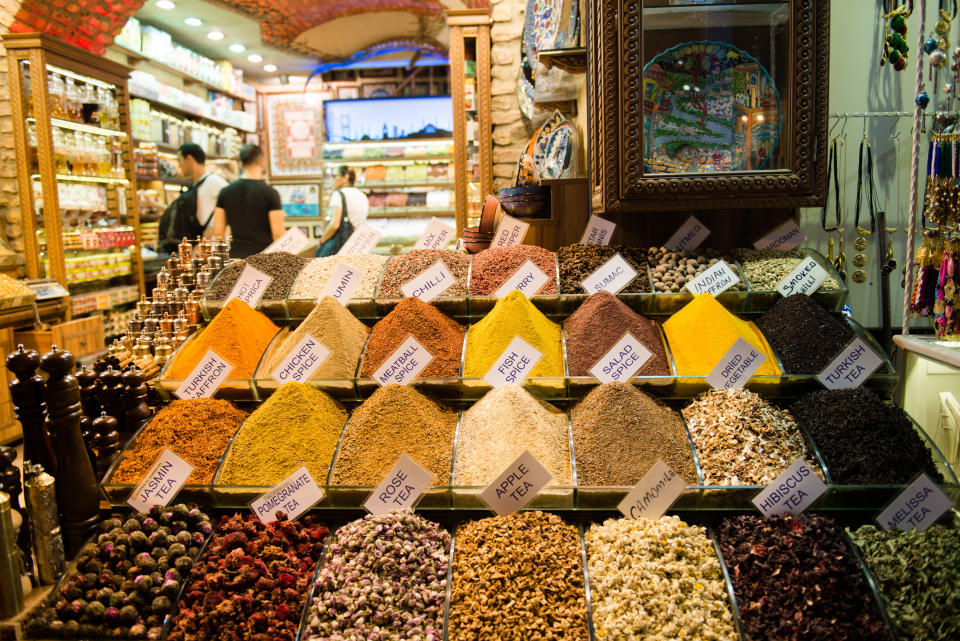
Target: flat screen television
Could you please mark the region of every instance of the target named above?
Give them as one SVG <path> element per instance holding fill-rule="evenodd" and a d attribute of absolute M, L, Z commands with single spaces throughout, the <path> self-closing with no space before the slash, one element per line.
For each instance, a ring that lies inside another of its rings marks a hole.
<path fill-rule="evenodd" d="M 382 98 L 339 100 L 324 101 L 325 133 L 326 141 L 332 143 L 374 141 L 409 140 L 452 137 L 452 99 L 448 96 L 436 97 Z"/>

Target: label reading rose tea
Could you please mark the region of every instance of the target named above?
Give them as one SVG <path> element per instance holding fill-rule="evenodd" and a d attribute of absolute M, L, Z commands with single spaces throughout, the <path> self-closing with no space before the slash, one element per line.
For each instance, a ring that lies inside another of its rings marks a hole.
<path fill-rule="evenodd" d="M 278 367 L 273 370 L 270 377 L 281 383 L 293 381 L 302 382 L 309 380 L 313 374 L 331 354 L 330 350 L 307 332 L 287 355 Z"/>
<path fill-rule="evenodd" d="M 743 387 L 749 379 L 765 361 L 766 356 L 741 337 L 739 338 L 721 359 L 717 365 L 706 378 L 706 382 L 716 389 L 727 390 Z"/>
<path fill-rule="evenodd" d="M 787 513 L 797 516 L 810 507 L 821 496 L 827 491 L 827 486 L 805 461 L 797 460 L 786 470 L 751 500 L 754 505 L 765 517 Z"/>
<path fill-rule="evenodd" d="M 865 382 L 873 372 L 877 370 L 883 363 L 883 359 L 859 337 L 855 337 L 825 369 L 817 376 L 817 380 L 828 389 L 833 390 L 857 388 Z"/>
<path fill-rule="evenodd" d="M 323 499 L 325 495 L 305 466 L 299 469 L 268 491 L 249 504 L 250 508 L 261 522 L 266 524 L 276 520 L 277 512 L 284 512 L 290 521 L 295 520 Z"/>
<path fill-rule="evenodd" d="M 672 251 L 692 250 L 698 248 L 711 232 L 694 216 L 690 216 L 680 228 L 668 239 L 664 245 L 668 249 Z"/>
<path fill-rule="evenodd" d="M 147 473 L 133 491 L 126 502 L 140 513 L 147 513 L 152 506 L 156 505 L 165 506 L 170 503 L 189 478 L 194 468 L 191 464 L 176 455 L 165 447 L 157 457 Z"/>
<path fill-rule="evenodd" d="M 528 299 L 534 295 L 549 281 L 549 277 L 530 260 L 527 260 L 498 288 L 494 294 L 498 298 L 503 298 L 515 289 L 520 290 Z"/>
<path fill-rule="evenodd" d="M 438 261 L 426 269 L 417 276 L 401 285 L 401 290 L 404 296 L 418 298 L 424 302 L 429 302 L 440 295 L 456 283 L 456 279 L 441 260 Z"/>
<path fill-rule="evenodd" d="M 778 284 L 776 289 L 782 296 L 787 297 L 796 293 L 808 295 L 813 294 L 828 277 L 826 270 L 815 260 L 809 256 L 805 256 L 803 260 L 788 274 Z"/>
<path fill-rule="evenodd" d="M 595 377 L 603 383 L 626 380 L 631 378 L 646 364 L 653 354 L 631 334 L 627 332 L 589 371 Z"/>
<path fill-rule="evenodd" d="M 392 355 L 375 371 L 373 375 L 378 384 L 382 386 L 393 384 L 408 385 L 429 365 L 433 357 L 411 334 Z"/>
<path fill-rule="evenodd" d="M 520 510 L 533 500 L 538 492 L 552 480 L 552 476 L 548 470 L 540 464 L 537 460 L 529 451 L 525 452 L 509 465 L 506 470 L 481 492 L 480 497 L 496 514 L 501 516 L 511 514 Z"/>
<path fill-rule="evenodd" d="M 769 233 L 754 243 L 754 248 L 762 250 L 776 250 L 785 251 L 799 246 L 805 239 L 804 233 L 793 219 L 789 219 Z"/>
<path fill-rule="evenodd" d="M 917 479 L 894 499 L 874 520 L 885 530 L 897 529 L 907 531 L 915 529 L 923 532 L 932 525 L 953 506 L 951 499 L 941 491 L 933 481 L 925 474 L 921 474 Z"/>
<path fill-rule="evenodd" d="M 265 249 L 262 253 L 285 252 L 293 254 L 298 254 L 311 244 L 310 238 L 298 227 L 293 227 L 282 236 Z"/>
<path fill-rule="evenodd" d="M 362 271 L 355 268 L 344 262 L 340 262 L 337 266 L 327 283 L 324 289 L 318 297 L 317 302 L 326 296 L 331 296 L 344 306 L 348 304 L 353 295 L 362 283 L 364 275 Z"/>
<path fill-rule="evenodd" d="M 616 227 L 616 223 L 606 220 L 595 215 L 591 215 L 586 228 L 580 241 L 583 245 L 608 245 Z"/>
<path fill-rule="evenodd" d="M 495 388 L 508 383 L 520 383 L 527 377 L 542 357 L 542 353 L 518 336 L 516 336 L 501 355 L 493 364 L 484 377 L 485 381 Z"/>
<path fill-rule="evenodd" d="M 494 238 L 490 246 L 493 247 L 506 247 L 522 244 L 524 238 L 530 226 L 528 223 L 524 222 L 505 214 L 502 219 L 495 233 Z"/>
<path fill-rule="evenodd" d="M 382 514 L 395 510 L 412 509 L 424 491 L 433 481 L 433 475 L 422 467 L 405 453 L 403 453 L 384 479 L 374 490 L 363 504 L 364 509 L 373 514 Z"/>
<path fill-rule="evenodd" d="M 456 229 L 444 223 L 436 217 L 432 217 L 424 232 L 417 241 L 412 249 L 444 249 L 454 237 L 456 232 Z"/>
<path fill-rule="evenodd" d="M 362 254 L 368 253 L 376 246 L 383 234 L 364 222 L 354 228 L 356 229 L 337 253 L 339 255 Z"/>
<path fill-rule="evenodd" d="M 234 366 L 218 355 L 210 348 L 183 382 L 174 392 L 177 397 L 181 399 L 206 398 L 212 396 L 218 388 L 228 377 Z"/>
<path fill-rule="evenodd" d="M 713 265 L 710 266 L 694 279 L 688 282 L 685 286 L 692 294 L 697 295 L 704 293 L 709 293 L 715 296 L 725 291 L 739 282 L 740 280 L 738 276 L 725 261 L 720 260 Z"/>
<path fill-rule="evenodd" d="M 619 511 L 627 517 L 635 519 L 644 517 L 649 518 L 658 518 L 664 515 L 686 488 L 686 482 L 659 458 L 652 468 L 634 487 L 621 502 L 618 506 Z"/>
<path fill-rule="evenodd" d="M 616 254 L 603 264 L 592 274 L 582 281 L 582 285 L 589 295 L 601 291 L 606 291 L 612 294 L 616 294 L 636 278 L 638 274 L 620 254 Z"/>
<path fill-rule="evenodd" d="M 274 278 L 256 269 L 249 265 L 246 265 L 231 292 L 227 298 L 227 301 L 235 298 L 242 301 L 252 308 L 255 308 Z"/>

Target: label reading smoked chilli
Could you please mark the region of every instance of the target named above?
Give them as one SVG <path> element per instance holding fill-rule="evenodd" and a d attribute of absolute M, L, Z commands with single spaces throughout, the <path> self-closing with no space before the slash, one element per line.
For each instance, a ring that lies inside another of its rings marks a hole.
<path fill-rule="evenodd" d="M 285 252 L 293 254 L 298 254 L 311 244 L 310 238 L 298 227 L 293 227 L 282 236 L 265 249 L 262 253 Z"/>
<path fill-rule="evenodd" d="M 582 281 L 582 285 L 589 295 L 601 291 L 606 291 L 612 294 L 616 294 L 632 282 L 639 275 L 620 254 L 616 254 L 603 264 L 592 274 Z"/>
<path fill-rule="evenodd" d="M 549 277 L 529 259 L 522 264 L 520 268 L 507 278 L 505 282 L 495 291 L 494 295 L 498 298 L 503 298 L 515 289 L 520 290 L 528 299 L 534 295 L 549 281 Z"/>
<path fill-rule="evenodd" d="M 702 243 L 711 232 L 694 216 L 690 216 L 680 228 L 669 238 L 663 246 L 672 251 L 693 250 L 700 246 Z"/>
<path fill-rule="evenodd" d="M 379 385 L 397 384 L 404 385 L 410 384 L 429 364 L 434 358 L 411 334 L 401 345 L 372 375 Z"/>
<path fill-rule="evenodd" d="M 609 245 L 614 231 L 616 227 L 616 223 L 606 220 L 595 215 L 591 215 L 586 228 L 580 241 L 583 245 Z"/>
<path fill-rule="evenodd" d="M 442 261 L 438 261 L 426 269 L 417 276 L 401 285 L 401 290 L 404 296 L 418 298 L 424 302 L 429 302 L 442 294 L 456 283 L 456 279 Z"/>
<path fill-rule="evenodd" d="M 754 243 L 754 248 L 762 250 L 776 250 L 785 251 L 799 246 L 805 239 L 804 233 L 793 219 L 789 219 L 771 232 Z"/>
<path fill-rule="evenodd" d="M 686 488 L 686 482 L 659 458 L 652 468 L 634 487 L 621 502 L 618 506 L 619 511 L 629 518 L 658 518 L 664 515 Z"/>
<path fill-rule="evenodd" d="M 364 276 L 362 271 L 353 267 L 345 262 L 341 262 L 337 266 L 334 272 L 328 281 L 324 289 L 318 297 L 317 302 L 326 296 L 331 296 L 344 306 L 348 304 L 353 295 L 361 284 Z"/>
<path fill-rule="evenodd" d="M 512 462 L 503 473 L 496 478 L 490 485 L 481 492 L 480 497 L 496 514 L 501 516 L 511 514 L 523 509 L 552 478 L 550 473 L 529 451 L 525 451 L 522 455 Z"/>
<path fill-rule="evenodd" d="M 764 361 L 767 357 L 743 338 L 739 338 L 721 359 L 715 368 L 706 378 L 706 382 L 716 389 L 727 390 L 743 387 Z"/>
<path fill-rule="evenodd" d="M 266 524 L 276 520 L 277 512 L 284 512 L 290 521 L 295 520 L 324 498 L 324 494 L 305 466 L 299 469 L 268 491 L 249 504 L 250 508 L 261 522 Z"/>
<path fill-rule="evenodd" d="M 708 267 L 699 275 L 687 283 L 685 286 L 692 294 L 698 295 L 702 293 L 709 293 L 715 296 L 725 291 L 739 282 L 740 280 L 738 276 L 725 261 L 720 260 Z"/>
<path fill-rule="evenodd" d="M 530 226 L 528 223 L 519 220 L 508 215 L 503 215 L 501 222 L 496 231 L 494 237 L 491 247 L 506 247 L 522 244 L 524 238 Z"/>
<path fill-rule="evenodd" d="M 826 270 L 815 260 L 809 256 L 805 256 L 803 260 L 777 284 L 776 290 L 785 297 L 798 293 L 808 295 L 813 294 L 828 277 Z"/>
<path fill-rule="evenodd" d="M 792 515 L 798 515 L 810 507 L 821 496 L 827 491 L 827 486 L 805 461 L 801 459 L 796 461 L 757 495 L 751 500 L 755 507 L 765 516 L 770 516 L 788 513 Z"/>
<path fill-rule="evenodd" d="M 647 362 L 652 357 L 652 353 L 628 332 L 589 370 L 591 374 L 603 383 L 630 380 Z"/>
<path fill-rule="evenodd" d="M 274 278 L 256 269 L 249 265 L 246 265 L 227 299 L 228 301 L 235 298 L 241 300 L 252 308 L 255 308 Z"/>
<path fill-rule="evenodd" d="M 412 249 L 444 249 L 455 236 L 456 229 L 444 223 L 436 217 L 432 217 L 426 229 L 414 245 Z"/>
<path fill-rule="evenodd" d="M 877 370 L 883 363 L 882 358 L 859 337 L 855 337 L 825 369 L 817 376 L 817 380 L 829 390 L 852 389 L 857 388 L 865 382 L 873 372 Z"/>
<path fill-rule="evenodd" d="M 274 369 L 271 375 L 273 379 L 281 383 L 292 382 L 304 382 L 310 379 L 312 375 L 330 355 L 331 351 L 307 332 L 303 337 L 286 356 L 278 367 Z"/>
<path fill-rule="evenodd" d="M 485 381 L 495 388 L 508 383 L 520 383 L 527 377 L 542 357 L 542 353 L 517 335 L 510 343 L 507 348 L 493 364 L 484 377 Z"/>
<path fill-rule="evenodd" d="M 423 492 L 433 482 L 433 475 L 422 467 L 404 452 L 397 462 L 391 469 L 383 480 L 374 490 L 363 504 L 364 509 L 373 514 L 382 514 L 396 510 L 412 509 Z"/>
<path fill-rule="evenodd" d="M 932 525 L 953 506 L 951 499 L 941 491 L 933 481 L 925 474 L 921 474 L 915 481 L 896 497 L 874 520 L 885 530 L 897 529 L 907 531 L 915 529 L 923 532 Z"/>
<path fill-rule="evenodd" d="M 194 468 L 191 464 L 176 455 L 168 449 L 164 448 L 151 466 L 148 472 L 134 489 L 127 501 L 129 505 L 141 513 L 147 513 L 152 506 L 156 505 L 165 506 L 169 504 L 186 482 Z"/>
<path fill-rule="evenodd" d="M 207 350 L 204 356 L 174 393 L 179 399 L 207 398 L 212 396 L 218 388 L 228 377 L 234 366 L 218 355 L 211 349 Z"/>
<path fill-rule="evenodd" d="M 376 246 L 380 239 L 382 234 L 371 226 L 365 223 L 361 223 L 347 240 L 343 246 L 337 253 L 339 255 L 362 254 L 368 253 Z"/>

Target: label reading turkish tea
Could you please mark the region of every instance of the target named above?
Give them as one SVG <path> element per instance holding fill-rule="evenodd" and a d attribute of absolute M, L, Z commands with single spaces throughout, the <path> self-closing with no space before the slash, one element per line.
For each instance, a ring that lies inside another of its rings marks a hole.
<path fill-rule="evenodd" d="M 589 371 L 595 377 L 603 383 L 607 383 L 617 381 L 628 380 L 636 374 L 648 361 L 652 357 L 652 353 L 631 334 L 627 332 Z"/>
<path fill-rule="evenodd" d="M 695 216 L 690 216 L 685 222 L 666 242 L 664 246 L 671 251 L 692 250 L 700 246 L 702 243 L 711 232 Z"/>
<path fill-rule="evenodd" d="M 706 382 L 716 389 L 727 390 L 743 387 L 749 379 L 753 375 L 766 359 L 766 356 L 748 342 L 742 338 L 738 338 L 737 340 L 706 378 Z"/>
<path fill-rule="evenodd" d="M 636 278 L 638 274 L 619 253 L 612 257 L 602 265 L 581 283 L 589 295 L 600 291 L 606 291 L 612 294 L 616 294 Z"/>
<path fill-rule="evenodd" d="M 542 353 L 517 335 L 510 343 L 507 348 L 493 364 L 484 377 L 485 381 L 495 388 L 508 383 L 520 383 L 527 377 L 542 357 Z"/>
<path fill-rule="evenodd" d="M 552 476 L 548 470 L 540 464 L 537 460 L 529 451 L 525 452 L 509 465 L 506 470 L 481 492 L 480 497 L 496 514 L 501 516 L 514 513 L 522 509 L 535 497 L 538 492 L 552 480 Z"/>
<path fill-rule="evenodd" d="M 772 231 L 754 243 L 754 248 L 762 250 L 776 250 L 785 251 L 799 246 L 805 239 L 804 233 L 793 219 L 789 219 Z"/>
<path fill-rule="evenodd" d="M 686 482 L 659 458 L 650 470 L 634 487 L 621 502 L 618 506 L 619 511 L 628 518 L 658 518 L 664 515 L 686 488 Z"/>
<path fill-rule="evenodd" d="M 291 520 L 295 520 L 323 499 L 325 495 L 305 466 L 299 469 L 265 493 L 250 503 L 250 508 L 261 522 L 265 524 L 278 520 L 277 513 L 282 512 Z"/>
<path fill-rule="evenodd" d="M 401 285 L 401 290 L 404 296 L 418 298 L 424 302 L 429 302 L 444 292 L 456 283 L 456 280 L 444 263 L 440 259 L 417 276 Z"/>
<path fill-rule="evenodd" d="M 127 500 L 128 504 L 140 513 L 147 513 L 151 507 L 155 505 L 164 506 L 168 505 L 187 481 L 194 469 L 191 464 L 176 455 L 165 447 L 157 457 L 147 473 L 133 491 Z"/>
<path fill-rule="evenodd" d="M 528 223 L 524 222 L 505 214 L 502 219 L 495 233 L 494 238 L 490 246 L 493 247 L 507 247 L 521 244 L 530 226 Z"/>
<path fill-rule="evenodd" d="M 256 269 L 247 264 L 242 271 L 240 276 L 227 299 L 228 301 L 235 298 L 241 300 L 252 308 L 255 308 L 274 278 Z"/>
<path fill-rule="evenodd" d="M 436 217 L 432 217 L 425 230 L 413 247 L 413 249 L 444 249 L 454 237 L 456 229 L 444 223 Z"/>
<path fill-rule="evenodd" d="M 786 470 L 753 498 L 752 502 L 758 511 L 765 516 L 770 516 L 788 513 L 792 515 L 799 515 L 807 509 L 822 495 L 826 492 L 827 486 L 805 461 L 797 460 Z"/>
<path fill-rule="evenodd" d="M 411 334 L 392 355 L 374 372 L 373 376 L 379 385 L 397 384 L 404 385 L 411 383 L 419 374 L 434 358 Z"/>
<path fill-rule="evenodd" d="M 700 274 L 685 285 L 685 286 L 692 294 L 697 295 L 704 293 L 709 293 L 715 296 L 725 291 L 736 284 L 740 281 L 739 277 L 725 261 L 721 260 L 708 267 Z"/>
<path fill-rule="evenodd" d="M 817 376 L 817 380 L 828 389 L 833 390 L 857 388 L 867 380 L 871 374 L 883 364 L 883 359 L 859 337 L 855 337 L 825 369 Z"/>
<path fill-rule="evenodd" d="M 616 227 L 616 223 L 606 220 L 595 215 L 591 215 L 586 228 L 580 241 L 583 245 L 608 245 Z"/>
<path fill-rule="evenodd" d="M 327 283 L 324 289 L 318 297 L 317 302 L 326 296 L 330 296 L 334 298 L 344 306 L 347 305 L 362 282 L 364 274 L 361 270 L 355 268 L 344 262 L 340 262 L 336 268 Z"/>
<path fill-rule="evenodd" d="M 778 283 L 775 290 L 785 297 L 795 294 L 801 294 L 812 295 L 828 277 L 828 272 L 815 260 L 809 256 L 805 256 L 803 260 L 788 274 Z"/>
<path fill-rule="evenodd" d="M 275 368 L 271 374 L 272 378 L 281 383 L 292 382 L 304 382 L 310 379 L 312 375 L 330 355 L 331 351 L 307 332 L 303 337 L 286 356 L 279 366 Z"/>
<path fill-rule="evenodd" d="M 339 255 L 363 254 L 368 253 L 376 246 L 380 239 L 382 234 L 372 227 L 365 223 L 355 226 L 355 230 L 337 253 Z"/>
<path fill-rule="evenodd" d="M 520 268 L 507 278 L 501 286 L 495 291 L 494 295 L 498 298 L 503 298 L 515 289 L 520 290 L 528 299 L 534 295 L 549 281 L 549 277 L 529 259 L 522 264 Z"/>
<path fill-rule="evenodd" d="M 395 510 L 412 509 L 424 491 L 433 482 L 433 475 L 422 467 L 405 453 L 403 453 L 384 479 L 374 490 L 363 504 L 364 509 L 373 514 L 382 514 Z"/>
<path fill-rule="evenodd" d="M 874 520 L 885 530 L 898 529 L 904 531 L 916 530 L 923 531 L 930 527 L 945 513 L 952 507 L 952 500 L 925 474 L 921 474 L 918 478 L 894 499 Z"/>
<path fill-rule="evenodd" d="M 310 238 L 298 227 L 293 227 L 282 236 L 266 248 L 262 253 L 285 252 L 293 254 L 298 254 L 311 244 Z"/>
<path fill-rule="evenodd" d="M 206 398 L 212 396 L 218 388 L 228 377 L 234 366 L 218 355 L 210 348 L 183 382 L 174 392 L 177 397 L 181 399 Z"/>

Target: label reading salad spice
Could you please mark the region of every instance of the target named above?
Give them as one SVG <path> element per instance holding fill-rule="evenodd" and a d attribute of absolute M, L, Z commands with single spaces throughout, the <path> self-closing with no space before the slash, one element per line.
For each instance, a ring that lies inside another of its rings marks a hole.
<path fill-rule="evenodd" d="M 922 474 L 901 493 L 875 518 L 876 522 L 885 530 L 898 529 L 903 531 L 916 530 L 923 531 L 930 527 L 946 512 L 952 507 L 952 502 L 948 496 L 944 494 L 926 474 Z"/>
<path fill-rule="evenodd" d="M 304 465 L 271 489 L 250 503 L 250 508 L 261 522 L 265 524 L 277 520 L 277 512 L 282 512 L 286 514 L 289 520 L 295 520 L 323 499 L 324 493 Z"/>
<path fill-rule="evenodd" d="M 363 254 L 368 253 L 376 246 L 383 234 L 364 222 L 354 228 L 356 229 L 337 253 L 339 255 Z"/>
<path fill-rule="evenodd" d="M 528 299 L 534 295 L 549 281 L 549 277 L 530 260 L 527 260 L 498 288 L 494 294 L 498 298 L 503 298 L 515 289 L 520 290 Z"/>
<path fill-rule="evenodd" d="M 379 385 L 397 384 L 404 385 L 410 384 L 434 358 L 411 334 L 392 355 L 374 372 L 373 376 Z"/>
<path fill-rule="evenodd" d="M 601 291 L 606 291 L 612 294 L 616 294 L 636 278 L 638 274 L 620 254 L 616 254 L 603 264 L 592 274 L 582 281 L 582 285 L 589 295 Z"/>
<path fill-rule="evenodd" d="M 583 245 L 608 245 L 616 227 L 616 223 L 606 220 L 595 215 L 591 215 L 586 228 L 580 241 Z"/>
<path fill-rule="evenodd" d="M 777 284 L 776 290 L 785 297 L 798 293 L 808 295 L 813 294 L 828 277 L 826 270 L 815 260 L 809 256 L 805 256 L 803 260 Z"/>
<path fill-rule="evenodd" d="M 713 370 L 706 378 L 706 382 L 716 389 L 727 390 L 743 387 L 749 379 L 765 361 L 766 356 L 741 337 L 739 337 Z"/>
<path fill-rule="evenodd" d="M 193 472 L 194 467 L 189 463 L 176 455 L 165 447 L 157 457 L 147 473 L 133 491 L 126 502 L 140 513 L 147 513 L 151 507 L 155 505 L 166 506 L 171 502 Z"/>
<path fill-rule="evenodd" d="M 340 262 L 317 299 L 318 303 L 324 296 L 330 296 L 336 299 L 341 305 L 346 306 L 362 282 L 364 275 L 362 271 L 355 268 L 344 262 Z"/>
<path fill-rule="evenodd" d="M 628 332 L 588 371 L 595 377 L 603 383 L 628 380 L 634 376 L 648 361 L 652 357 L 652 353 Z"/>
<path fill-rule="evenodd" d="M 634 487 L 621 502 L 618 506 L 619 511 L 629 518 L 658 518 L 664 515 L 686 488 L 686 482 L 659 458 L 652 468 Z"/>
<path fill-rule="evenodd" d="M 235 298 L 241 300 L 252 308 L 255 308 L 274 278 L 256 269 L 249 265 L 246 265 L 227 299 L 228 301 Z"/>
<path fill-rule="evenodd" d="M 725 291 L 740 281 L 739 277 L 724 260 L 720 260 L 713 265 L 709 267 L 694 279 L 688 282 L 685 286 L 692 294 L 697 295 L 704 293 L 709 293 L 715 296 Z"/>
<path fill-rule="evenodd" d="M 527 377 L 542 357 L 542 353 L 517 335 L 487 372 L 483 379 L 495 388 L 508 383 L 520 383 Z"/>
<path fill-rule="evenodd" d="M 433 480 L 433 475 L 422 467 L 405 453 L 403 453 L 384 479 L 374 490 L 363 504 L 364 509 L 373 514 L 379 515 L 395 510 L 412 509 L 423 492 Z"/>
<path fill-rule="evenodd" d="M 805 239 L 804 233 L 793 219 L 789 219 L 772 231 L 754 243 L 754 248 L 762 250 L 776 250 L 785 251 L 799 246 Z"/>
<path fill-rule="evenodd" d="M 817 380 L 828 389 L 833 390 L 857 388 L 867 380 L 871 374 L 883 364 L 882 358 L 860 338 L 856 336 L 825 369 L 817 376 Z"/>
<path fill-rule="evenodd" d="M 508 215 L 504 214 L 500 224 L 495 232 L 494 239 L 490 246 L 493 247 L 506 247 L 522 244 L 524 238 L 530 226 L 528 223 L 519 220 Z"/>
<path fill-rule="evenodd" d="M 525 452 L 509 465 L 505 471 L 500 475 L 486 488 L 480 494 L 481 499 L 499 516 L 511 514 L 523 509 L 552 478 L 550 472 L 540 464 L 537 460 L 529 451 Z"/>
<path fill-rule="evenodd" d="M 262 253 L 285 252 L 293 254 L 298 254 L 311 244 L 310 238 L 298 227 L 293 227 L 282 236 L 266 248 Z"/>
<path fill-rule="evenodd" d="M 752 499 L 752 503 L 763 516 L 772 516 L 787 513 L 793 515 L 799 515 L 811 506 L 821 496 L 826 492 L 827 486 L 805 461 L 801 459 L 796 461 Z"/>
<path fill-rule="evenodd" d="M 400 287 L 404 297 L 413 297 L 418 298 L 424 302 L 429 302 L 444 292 L 456 283 L 456 280 L 442 260 L 438 261 L 426 269 L 417 276 L 403 284 Z"/>
<path fill-rule="evenodd" d="M 456 229 L 444 223 L 436 217 L 432 217 L 425 230 L 413 247 L 413 249 L 444 249 L 454 237 L 456 232 Z"/>
<path fill-rule="evenodd" d="M 287 355 L 278 367 L 274 369 L 271 375 L 273 379 L 281 383 L 292 382 L 303 382 L 309 380 L 313 374 L 331 354 L 330 350 L 307 332 Z"/>
<path fill-rule="evenodd" d="M 207 398 L 212 396 L 220 385 L 227 379 L 234 366 L 218 355 L 211 349 L 207 350 L 204 356 L 174 393 L 179 399 Z"/>
<path fill-rule="evenodd" d="M 671 251 L 692 250 L 700 246 L 702 243 L 711 232 L 695 216 L 690 216 L 685 222 L 666 242 L 664 246 Z"/>

